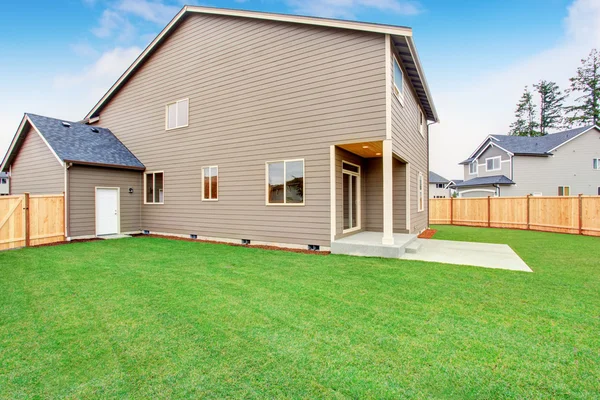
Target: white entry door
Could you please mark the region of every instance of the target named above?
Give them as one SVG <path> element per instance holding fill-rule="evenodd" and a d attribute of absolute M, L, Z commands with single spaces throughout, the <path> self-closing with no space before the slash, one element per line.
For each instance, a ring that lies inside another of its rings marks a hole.
<path fill-rule="evenodd" d="M 119 234 L 119 188 L 96 188 L 96 235 L 102 235 Z"/>

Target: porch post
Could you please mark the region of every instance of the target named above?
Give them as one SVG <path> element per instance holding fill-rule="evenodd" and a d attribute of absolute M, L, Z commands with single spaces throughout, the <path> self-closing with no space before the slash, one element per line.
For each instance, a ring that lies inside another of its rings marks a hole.
<path fill-rule="evenodd" d="M 383 162 L 383 233 L 382 244 L 390 245 L 394 245 L 393 228 L 393 175 L 392 140 L 388 139 L 383 141 L 383 152 L 382 154 Z"/>

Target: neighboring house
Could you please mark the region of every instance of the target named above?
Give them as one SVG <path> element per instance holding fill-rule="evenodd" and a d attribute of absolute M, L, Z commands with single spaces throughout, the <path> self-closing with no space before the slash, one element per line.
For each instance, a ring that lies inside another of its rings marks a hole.
<path fill-rule="evenodd" d="M 588 195 L 600 195 L 600 129 L 596 126 L 588 126 L 538 137 L 529 137 L 498 135 L 490 135 L 463 163 L 465 181 L 455 184 L 460 197 L 515 196 L 533 195 L 538 196 L 563 196 L 583 194 Z"/>
<path fill-rule="evenodd" d="M 328 248 L 333 240 L 365 230 L 382 232 L 383 244 L 394 243 L 393 233 L 422 232 L 428 225 L 427 179 L 428 165 L 428 121 L 438 121 L 409 28 L 308 17 L 186 6 L 146 49 L 80 123 L 65 124 L 58 120 L 26 114 L 1 168 L 12 169 L 13 193 L 66 193 L 67 237 L 74 238 L 139 231 L 235 242 L 267 243 L 279 246 Z"/>
<path fill-rule="evenodd" d="M 454 184 L 454 182 L 443 177 L 435 173 L 436 172 L 429 171 L 429 198 L 450 198 L 452 195 L 452 188 L 451 188 Z"/>
<path fill-rule="evenodd" d="M 7 195 L 10 193 L 9 180 L 9 176 L 8 174 L 4 172 L 0 172 L 0 196 L 3 195 Z"/>

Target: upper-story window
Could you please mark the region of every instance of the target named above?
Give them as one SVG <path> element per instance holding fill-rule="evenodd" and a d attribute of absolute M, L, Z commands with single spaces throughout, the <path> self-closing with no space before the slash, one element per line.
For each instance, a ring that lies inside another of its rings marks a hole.
<path fill-rule="evenodd" d="M 166 128 L 167 130 L 179 128 L 188 126 L 189 108 L 189 99 L 183 99 L 167 104 L 166 107 Z"/>
<path fill-rule="evenodd" d="M 403 92 L 403 73 L 397 59 L 394 56 L 393 69 L 393 78 L 394 92 L 396 96 L 400 98 L 402 96 Z"/>
<path fill-rule="evenodd" d="M 444 184 L 438 183 L 436 185 L 437 190 L 438 189 L 442 189 L 444 188 Z"/>
<path fill-rule="evenodd" d="M 0 184 L 5 185 L 3 184 L 7 184 L 8 181 L 7 178 L 0 178 Z"/>
<path fill-rule="evenodd" d="M 478 164 L 476 159 L 469 164 L 469 174 L 473 175 L 478 173 Z"/>
<path fill-rule="evenodd" d="M 424 112 L 419 108 L 419 131 L 423 137 L 425 137 L 426 127 L 426 120 Z"/>
<path fill-rule="evenodd" d="M 486 171 L 496 171 L 501 170 L 501 158 L 502 157 L 498 156 L 497 157 L 487 158 L 486 161 Z"/>
<path fill-rule="evenodd" d="M 597 158 L 593 159 L 593 169 L 596 170 L 600 170 L 600 158 Z"/>

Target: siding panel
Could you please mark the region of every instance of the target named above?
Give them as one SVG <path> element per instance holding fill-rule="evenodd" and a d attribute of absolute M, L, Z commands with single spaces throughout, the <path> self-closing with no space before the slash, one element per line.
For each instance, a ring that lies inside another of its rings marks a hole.
<path fill-rule="evenodd" d="M 165 205 L 143 205 L 142 229 L 161 232 L 298 244 L 330 245 L 329 170 L 329 145 L 385 139 L 385 66 L 384 35 L 221 16 L 193 15 L 184 20 L 180 26 L 149 59 L 102 111 L 100 124 L 112 130 L 147 167 L 148 171 L 165 171 Z M 265 161 L 305 158 L 305 207 L 265 206 Z M 183 98 L 190 98 L 189 127 L 165 132 L 165 103 Z M 219 201 L 201 202 L 201 166 L 219 165 Z"/>

